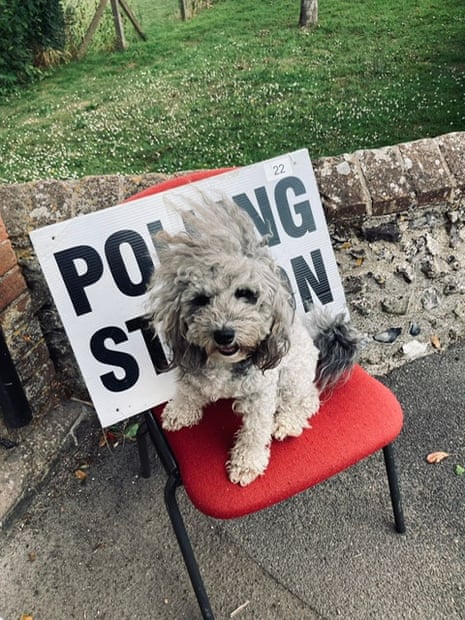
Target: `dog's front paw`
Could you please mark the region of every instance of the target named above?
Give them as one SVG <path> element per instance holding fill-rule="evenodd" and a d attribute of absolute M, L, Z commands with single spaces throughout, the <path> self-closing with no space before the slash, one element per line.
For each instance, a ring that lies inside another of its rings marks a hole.
<path fill-rule="evenodd" d="M 200 422 L 203 413 L 202 409 L 190 406 L 186 403 L 180 403 L 174 400 L 167 403 L 161 416 L 162 424 L 163 429 L 170 431 L 176 431 L 181 429 L 181 428 L 194 426 Z"/>
<path fill-rule="evenodd" d="M 301 435 L 304 429 L 310 428 L 310 424 L 307 422 L 302 425 L 302 424 L 294 420 L 289 420 L 277 418 L 274 425 L 273 434 L 273 438 L 281 441 L 288 437 L 297 437 Z"/>
<path fill-rule="evenodd" d="M 244 454 L 233 449 L 230 460 L 227 464 L 227 468 L 230 481 L 241 486 L 246 486 L 252 482 L 266 471 L 269 460 L 269 449 L 267 448 L 261 452 L 256 451 L 252 454 Z"/>
<path fill-rule="evenodd" d="M 230 465 L 228 468 L 229 478 L 232 483 L 237 484 L 244 487 L 248 485 L 252 482 L 259 476 L 264 472 L 262 471 L 258 471 L 253 468 L 249 468 L 238 466 Z"/>

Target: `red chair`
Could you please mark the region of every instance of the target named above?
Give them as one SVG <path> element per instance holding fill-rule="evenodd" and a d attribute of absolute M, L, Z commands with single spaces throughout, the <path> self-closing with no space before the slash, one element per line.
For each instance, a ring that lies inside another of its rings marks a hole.
<path fill-rule="evenodd" d="M 404 534 L 405 526 L 392 445 L 402 428 L 403 416 L 400 404 L 388 388 L 365 372 L 360 366 L 356 366 L 349 379 L 335 388 L 327 398 L 323 397 L 321 408 L 311 421 L 312 428 L 304 431 L 301 437 L 272 442 L 270 462 L 265 474 L 248 486 L 242 487 L 232 484 L 228 479 L 225 464 L 241 419 L 232 410 L 230 401 L 219 401 L 207 407 L 200 425 L 175 432 L 162 431 L 160 420 L 163 405 L 146 414 L 138 435 L 138 445 L 143 477 L 150 477 L 150 463 L 147 438 L 151 439 L 168 477 L 165 489 L 165 503 L 204 619 L 214 619 L 212 610 L 178 505 L 176 497 L 176 489 L 182 485 L 193 504 L 202 512 L 214 518 L 225 519 L 237 518 L 263 509 L 285 500 L 320 483 L 378 451 L 383 450 L 396 531 Z M 132 198 L 149 195 L 219 173 L 225 170 L 204 171 L 173 179 L 149 189 Z"/>

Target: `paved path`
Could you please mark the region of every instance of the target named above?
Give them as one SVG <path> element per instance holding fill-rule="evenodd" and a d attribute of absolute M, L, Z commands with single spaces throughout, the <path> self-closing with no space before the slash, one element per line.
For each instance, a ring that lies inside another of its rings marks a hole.
<path fill-rule="evenodd" d="M 455 475 L 455 464 L 465 465 L 465 344 L 398 368 L 384 379 L 402 402 L 405 412 L 405 429 L 396 444 L 408 530 L 403 537 L 394 533 L 382 457 L 378 454 L 322 485 L 279 506 L 234 522 L 217 522 L 199 514 L 183 497 L 181 502 L 217 617 L 260 620 L 303 619 L 465 619 L 465 476 Z M 79 447 L 69 447 L 27 510 L 1 535 L 0 564 L 0 619 L 18 620 L 27 612 L 36 620 L 91 619 L 131 620 L 194 620 L 201 617 L 163 507 L 163 475 L 158 463 L 150 480 L 139 478 L 136 448 L 131 442 L 111 452 L 98 446 L 99 429 L 93 415 L 82 424 L 78 432 Z M 440 448 L 453 454 L 439 465 L 427 465 L 425 455 Z M 83 463 L 89 465 L 87 482 L 83 485 L 73 473 Z"/>

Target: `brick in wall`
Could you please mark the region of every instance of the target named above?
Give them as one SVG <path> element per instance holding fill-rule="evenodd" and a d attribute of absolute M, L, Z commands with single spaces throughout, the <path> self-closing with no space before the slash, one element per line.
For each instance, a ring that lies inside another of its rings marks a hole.
<path fill-rule="evenodd" d="M 2 331 L 12 359 L 17 371 L 26 394 L 35 395 L 29 401 L 34 414 L 41 412 L 45 405 L 49 403 L 57 393 L 57 386 L 55 369 L 50 362 L 48 349 L 39 323 L 33 311 L 29 291 L 11 243 L 8 237 L 5 224 L 0 217 L 0 327 Z M 35 389 L 40 382 L 40 390 Z"/>
<path fill-rule="evenodd" d="M 2 277 L 11 269 L 17 264 L 16 256 L 12 247 L 11 242 L 7 239 L 2 240 L 4 241 L 0 241 L 0 278 Z"/>
<path fill-rule="evenodd" d="M 0 307 L 5 308 L 14 300 L 22 294 L 27 288 L 27 286 L 19 266 L 16 263 L 15 266 L 7 271 L 3 276 L 0 276 Z"/>

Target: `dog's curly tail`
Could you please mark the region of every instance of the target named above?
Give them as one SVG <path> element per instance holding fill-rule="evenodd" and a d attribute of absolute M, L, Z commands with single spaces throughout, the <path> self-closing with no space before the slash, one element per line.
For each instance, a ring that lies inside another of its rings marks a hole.
<path fill-rule="evenodd" d="M 307 325 L 315 345 L 319 351 L 319 357 L 316 372 L 316 383 L 321 391 L 332 388 L 341 380 L 349 376 L 351 370 L 358 358 L 361 336 L 352 326 L 344 313 L 333 315 L 321 310 L 314 310 L 310 314 Z"/>

